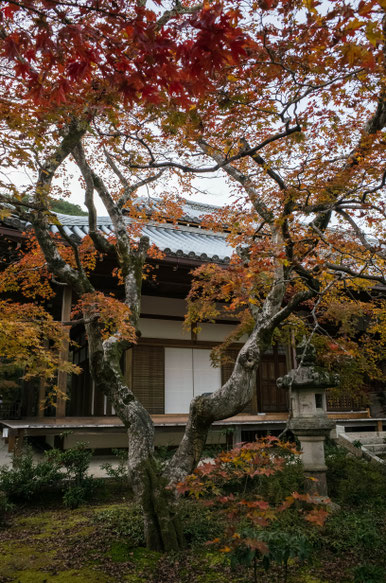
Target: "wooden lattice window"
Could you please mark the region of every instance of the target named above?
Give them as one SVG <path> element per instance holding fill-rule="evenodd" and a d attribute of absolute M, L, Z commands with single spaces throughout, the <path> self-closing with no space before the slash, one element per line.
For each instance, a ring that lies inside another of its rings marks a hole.
<path fill-rule="evenodd" d="M 164 379 L 165 375 L 164 356 L 164 347 L 158 346 L 137 345 L 133 348 L 132 369 L 132 388 L 134 393 L 138 399 L 151 414 L 164 414 L 165 400 Z"/>

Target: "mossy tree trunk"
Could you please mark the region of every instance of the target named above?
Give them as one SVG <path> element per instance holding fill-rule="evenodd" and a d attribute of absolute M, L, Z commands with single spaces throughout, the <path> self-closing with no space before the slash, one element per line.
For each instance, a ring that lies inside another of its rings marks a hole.
<path fill-rule="evenodd" d="M 168 482 L 154 456 L 154 427 L 150 414 L 135 397 L 125 381 L 120 365 L 122 353 L 129 345 L 114 336 L 102 342 L 98 323 L 88 311 L 85 316 L 89 345 L 90 368 L 96 386 L 108 396 L 118 415 L 126 427 L 128 438 L 128 466 L 131 486 L 136 500 L 143 508 L 145 537 L 147 548 L 158 551 L 179 551 L 184 545 L 180 521 L 175 510 L 175 498 L 172 491 L 168 488 Z"/>
<path fill-rule="evenodd" d="M 144 527 L 146 544 L 148 548 L 159 551 L 177 551 L 184 547 L 184 538 L 182 532 L 181 522 L 175 508 L 176 504 L 172 492 L 168 489 L 166 480 L 164 476 L 160 475 L 157 465 L 153 457 L 149 457 L 146 461 L 143 462 L 132 477 L 132 485 L 137 498 L 141 503 L 144 515 Z"/>

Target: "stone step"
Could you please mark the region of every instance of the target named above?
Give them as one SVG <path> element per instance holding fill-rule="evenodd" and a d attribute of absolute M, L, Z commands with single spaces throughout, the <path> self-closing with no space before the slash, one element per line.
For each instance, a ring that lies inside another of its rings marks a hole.
<path fill-rule="evenodd" d="M 373 444 L 375 443 L 369 444 L 365 444 L 365 443 L 361 445 L 366 448 L 368 450 L 372 452 L 377 454 L 380 453 L 386 453 L 386 444 Z"/>
<path fill-rule="evenodd" d="M 353 454 L 357 456 L 368 456 L 373 460 L 386 465 L 386 432 L 350 432 L 338 431 L 338 442 L 351 452 Z"/>
<path fill-rule="evenodd" d="M 361 445 L 365 446 L 366 447 L 376 447 L 380 446 L 381 447 L 386 446 L 385 442 L 380 440 L 381 441 L 374 441 L 360 440 Z"/>
<path fill-rule="evenodd" d="M 386 432 L 358 433 L 352 433 L 347 431 L 346 436 L 351 442 L 358 441 L 363 445 L 368 444 L 386 444 Z"/>
<path fill-rule="evenodd" d="M 386 445 L 385 440 L 385 438 L 373 438 L 369 439 L 369 438 L 359 440 L 364 444 L 375 445 Z"/>

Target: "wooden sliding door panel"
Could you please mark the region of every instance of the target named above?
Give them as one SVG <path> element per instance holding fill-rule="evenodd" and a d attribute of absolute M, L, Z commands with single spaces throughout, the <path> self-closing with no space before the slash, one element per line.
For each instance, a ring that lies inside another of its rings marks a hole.
<path fill-rule="evenodd" d="M 165 380 L 164 347 L 158 346 L 137 345 L 133 348 L 132 369 L 132 388 L 134 393 L 148 411 L 152 414 L 163 414 L 165 411 L 165 402 L 164 393 Z"/>
<path fill-rule="evenodd" d="M 221 387 L 221 369 L 217 367 L 212 367 L 210 357 L 211 349 L 193 349 L 193 397 L 206 393 L 212 393 Z"/>
<path fill-rule="evenodd" d="M 285 355 L 279 354 L 274 350 L 273 354 L 264 355 L 263 359 L 258 370 L 257 377 L 257 385 L 258 403 L 259 411 L 264 412 L 281 412 L 288 411 L 288 391 L 284 389 L 279 389 L 276 384 L 277 378 L 286 374 L 287 370 Z"/>

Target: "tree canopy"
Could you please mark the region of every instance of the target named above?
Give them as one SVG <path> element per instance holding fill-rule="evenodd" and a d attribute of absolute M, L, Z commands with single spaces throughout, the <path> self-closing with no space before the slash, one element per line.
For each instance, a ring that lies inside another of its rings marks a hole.
<path fill-rule="evenodd" d="M 80 205 L 72 203 L 64 199 L 53 199 L 51 207 L 54 212 L 70 215 L 79 216 L 86 216 L 87 212 L 81 209 Z"/>

